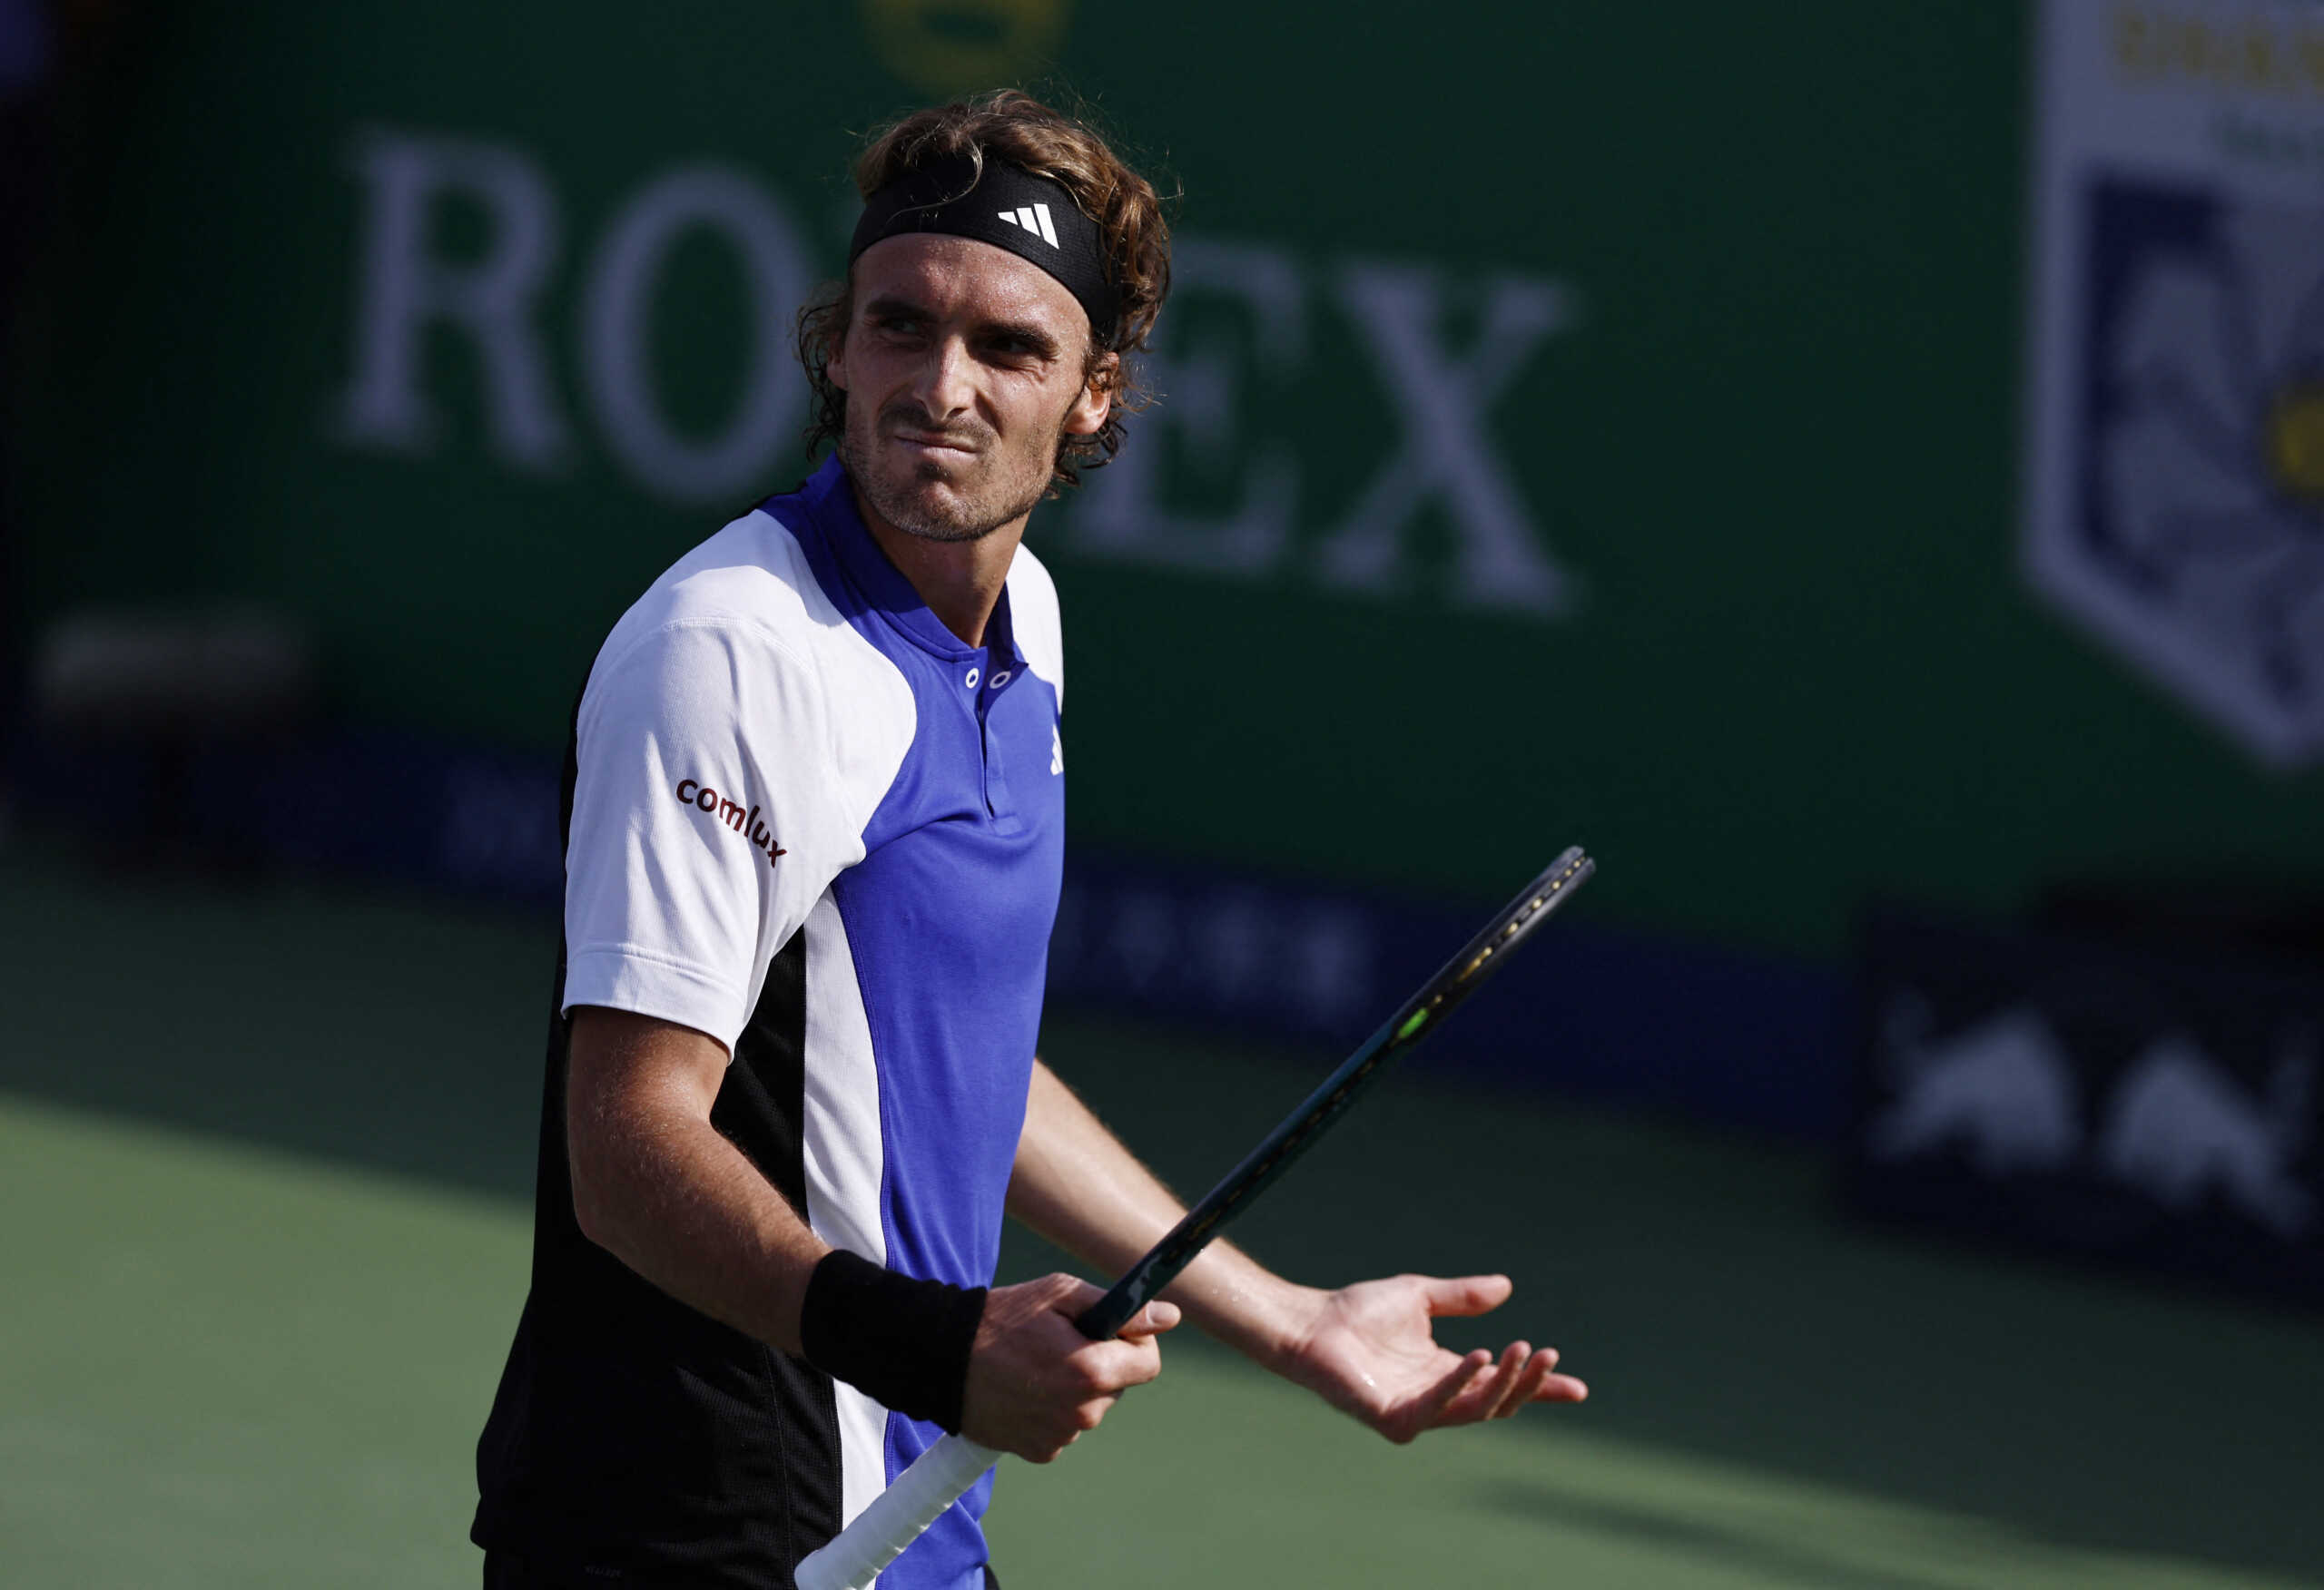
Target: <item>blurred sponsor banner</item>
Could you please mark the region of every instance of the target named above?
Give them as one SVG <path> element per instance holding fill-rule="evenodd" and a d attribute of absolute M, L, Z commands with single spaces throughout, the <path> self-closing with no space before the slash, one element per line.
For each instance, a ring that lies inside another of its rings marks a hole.
<path fill-rule="evenodd" d="M 2106 6 L 2053 0 L 2043 9 L 2029 369 L 2031 439 L 2026 524 L 2027 564 L 2038 586 L 2063 613 L 2260 757 L 2278 764 L 2310 762 L 2324 750 L 2324 14 L 2312 5 L 2254 5 L 2246 0 L 2124 0 Z"/>
<path fill-rule="evenodd" d="M 1845 1116 L 1841 978 L 1831 970 L 1791 957 L 1708 948 L 1606 927 L 1584 908 L 1495 981 L 1511 985 L 1505 996 L 1482 996 L 1413 1059 L 1414 1067 L 1440 1076 L 1629 1106 L 1781 1136 L 1832 1140 Z M 1352 1048 L 1472 937 L 1495 902 L 1462 907 L 1260 871 L 1167 867 L 1138 856 L 1100 851 L 1070 859 L 1048 979 L 1050 998 L 1235 1035 Z"/>
<path fill-rule="evenodd" d="M 288 863 L 346 875 L 397 878 L 462 898 L 555 912 L 564 895 L 557 761 L 543 754 L 374 729 L 332 731 L 271 743 L 144 750 L 34 740 L 20 758 L 29 804 L 44 817 L 80 820 L 123 865 L 202 859 L 261 868 Z M 1845 1103 L 1840 977 L 1827 967 L 1788 957 L 1686 946 L 1605 927 L 1582 907 L 1419 1053 L 1419 1068 L 1488 1086 L 1630 1105 L 1777 1135 L 1827 1140 L 1837 1132 Z M 1087 844 L 1071 849 L 1048 972 L 1051 1005 L 1175 1025 L 1236 1042 L 1351 1049 L 1469 937 L 1498 901 L 1447 902 L 1252 869 L 1188 868 Z"/>
<path fill-rule="evenodd" d="M 2217 1279 L 2277 1294 L 2324 1300 L 2324 1142 L 2319 1142 L 2319 1046 L 2324 1040 L 2324 980 L 2083 942 L 1998 933 L 1888 912 L 1871 918 L 1862 945 L 1860 1055 L 1846 1184 L 1852 1202 L 1875 1214 Z"/>
<path fill-rule="evenodd" d="M 763 5 L 701 15 L 594 1 L 182 1 L 125 20 L 113 74 L 74 91 L 68 182 L 20 394 L 28 624 L 94 603 L 253 601 L 319 636 L 330 697 L 344 721 L 553 755 L 598 637 L 656 573 L 733 512 L 800 477 L 803 392 L 787 346 L 795 307 L 839 263 L 857 202 L 843 175 L 856 133 L 889 112 L 964 86 L 1051 74 L 1087 93 L 1183 198 L 1177 282 L 1151 367 L 1164 398 L 1085 492 L 1039 512 L 1029 543 L 1055 570 L 1065 605 L 1075 840 L 1231 872 L 1266 869 L 1420 898 L 1492 898 L 1569 840 L 1604 861 L 1603 908 L 1642 928 L 1783 955 L 1835 955 L 1867 885 L 1998 909 L 2052 871 L 2172 850 L 2324 865 L 2314 773 L 2257 765 L 2069 633 L 2024 590 L 2013 527 L 2029 13 L 2015 6 L 1455 5 L 1417 28 L 1405 7 L 984 4 Z M 2279 430 L 2299 471 L 2297 394 Z M 2092 28 L 2137 12 L 2091 0 Z"/>

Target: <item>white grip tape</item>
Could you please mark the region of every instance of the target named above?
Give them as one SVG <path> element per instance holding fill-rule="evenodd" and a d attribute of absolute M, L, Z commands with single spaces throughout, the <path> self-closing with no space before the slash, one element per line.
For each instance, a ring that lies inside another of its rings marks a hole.
<path fill-rule="evenodd" d="M 804 1558 L 794 1570 L 797 1590 L 870 1590 L 879 1574 L 1000 1458 L 1000 1453 L 959 1435 L 946 1435 L 917 1458 L 884 1492 L 825 1546 Z"/>

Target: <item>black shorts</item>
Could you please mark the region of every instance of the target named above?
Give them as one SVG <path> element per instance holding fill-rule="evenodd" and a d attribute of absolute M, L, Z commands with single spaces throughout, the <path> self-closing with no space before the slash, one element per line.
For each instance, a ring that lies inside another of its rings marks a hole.
<path fill-rule="evenodd" d="M 483 1590 L 602 1590 L 602 1586 L 579 1580 L 558 1581 L 537 1572 L 524 1558 L 502 1552 L 487 1552 L 483 1570 Z M 985 1569 L 985 1590 L 1000 1590 L 1000 1581 L 989 1564 Z"/>

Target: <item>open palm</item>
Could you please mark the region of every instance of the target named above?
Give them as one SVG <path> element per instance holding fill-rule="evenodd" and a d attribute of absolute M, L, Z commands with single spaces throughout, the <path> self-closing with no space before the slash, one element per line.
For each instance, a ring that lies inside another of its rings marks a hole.
<path fill-rule="evenodd" d="M 1522 1340 L 1511 1343 L 1498 1357 L 1481 1348 L 1462 1357 L 1436 1344 L 1432 1329 L 1434 1317 L 1479 1315 L 1501 1305 L 1514 1289 L 1505 1276 L 1478 1276 L 1450 1280 L 1403 1274 L 1318 1294 L 1313 1317 L 1288 1355 L 1285 1373 L 1398 1444 L 1409 1441 L 1426 1430 L 1511 1416 L 1532 1401 L 1580 1402 L 1588 1393 L 1582 1381 L 1553 1372 L 1560 1355 L 1552 1349 L 1532 1350 Z"/>

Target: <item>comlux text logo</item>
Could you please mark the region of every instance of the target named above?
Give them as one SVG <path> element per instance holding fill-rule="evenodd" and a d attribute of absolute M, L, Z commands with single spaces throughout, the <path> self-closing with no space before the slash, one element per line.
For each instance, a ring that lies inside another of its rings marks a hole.
<path fill-rule="evenodd" d="M 679 780 L 673 790 L 678 801 L 708 814 L 740 833 L 743 833 L 754 848 L 763 851 L 771 867 L 787 850 L 777 845 L 768 826 L 759 820 L 759 810 L 754 804 L 746 810 L 734 800 L 722 795 L 713 788 L 691 778 Z"/>

